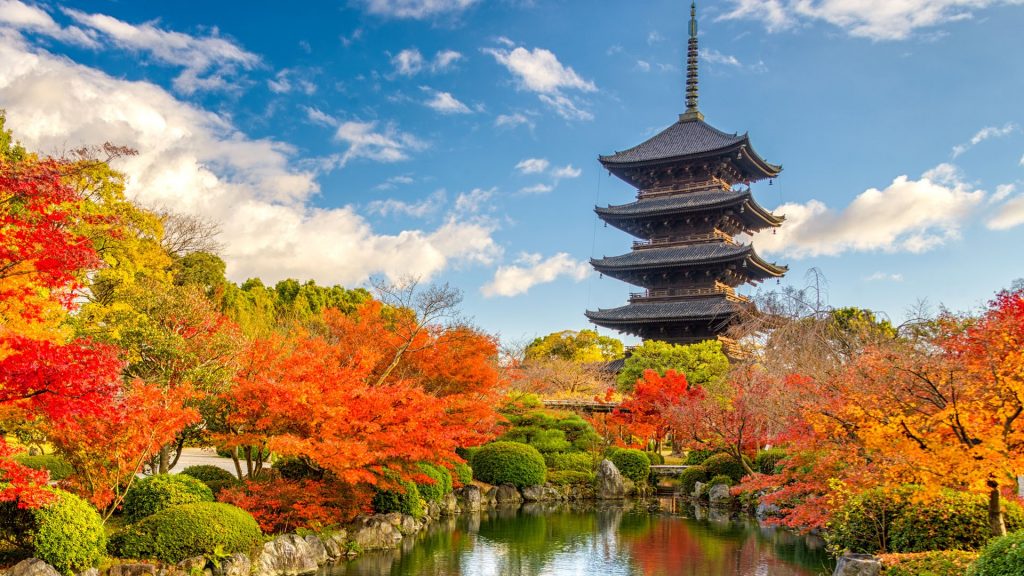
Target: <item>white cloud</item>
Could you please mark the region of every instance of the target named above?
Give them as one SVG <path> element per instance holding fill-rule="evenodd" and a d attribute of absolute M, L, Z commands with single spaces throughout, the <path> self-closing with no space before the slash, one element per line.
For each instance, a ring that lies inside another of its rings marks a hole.
<path fill-rule="evenodd" d="M 902 282 L 904 278 L 902 274 L 898 273 L 887 273 L 879 271 L 863 278 L 864 280 L 870 282 L 881 281 Z"/>
<path fill-rule="evenodd" d="M 554 187 L 551 185 L 542 183 L 537 184 L 521 188 L 519 191 L 520 194 L 531 195 L 545 194 L 553 191 Z"/>
<path fill-rule="evenodd" d="M 996 230 L 1006 230 L 1024 224 L 1024 194 L 1019 194 L 1012 197 L 1001 205 L 997 210 L 996 214 L 988 219 L 986 225 L 989 229 Z M 1016 192 L 1016 187 L 1013 183 L 997 186 L 997 190 L 992 199 L 993 202 L 1001 202 Z"/>
<path fill-rule="evenodd" d="M 18 0 L 0 0 L 0 29 L 6 28 L 40 34 L 68 43 L 91 48 L 99 48 L 99 43 L 94 39 L 95 33 L 87 31 L 75 26 L 63 27 L 56 22 L 47 12 L 38 6 L 26 4 Z"/>
<path fill-rule="evenodd" d="M 498 296 L 510 297 L 526 293 L 536 285 L 552 282 L 563 276 L 568 277 L 579 283 L 590 275 L 592 269 L 587 263 L 575 260 L 566 253 L 559 253 L 546 259 L 539 254 L 522 254 L 515 265 L 498 267 L 492 281 L 481 288 L 482 294 L 487 298 Z"/>
<path fill-rule="evenodd" d="M 700 58 L 706 62 L 713 64 L 725 65 L 739 68 L 743 66 L 742 64 L 735 56 L 724 54 L 716 50 L 704 48 L 700 52 Z"/>
<path fill-rule="evenodd" d="M 426 106 L 442 114 L 466 114 L 473 113 L 471 109 L 463 103 L 447 92 L 437 91 L 433 91 L 433 96 L 425 102 Z"/>
<path fill-rule="evenodd" d="M 1006 136 L 1018 130 L 1017 124 L 1010 122 L 1000 127 L 993 126 L 985 127 L 978 131 L 968 142 L 954 146 L 952 153 L 953 158 L 956 158 L 971 148 L 990 138 L 996 138 Z"/>
<path fill-rule="evenodd" d="M 306 113 L 307 119 L 316 124 L 319 124 L 327 126 L 337 126 L 339 122 L 335 118 L 315 107 L 302 106 L 302 108 Z"/>
<path fill-rule="evenodd" d="M 447 49 L 436 53 L 431 65 L 432 72 L 444 72 L 450 70 L 459 61 L 464 59 L 464 56 L 459 52 Z"/>
<path fill-rule="evenodd" d="M 1003 184 L 997 186 L 996 191 L 990 199 L 990 203 L 1000 202 L 1008 197 L 1016 191 L 1016 184 Z"/>
<path fill-rule="evenodd" d="M 496 191 L 496 188 L 486 189 L 475 188 L 469 192 L 459 194 L 455 202 L 455 211 L 456 215 L 463 216 L 480 213 L 494 195 Z"/>
<path fill-rule="evenodd" d="M 79 24 L 95 31 L 120 48 L 148 55 L 162 64 L 184 68 L 173 84 L 176 90 L 189 95 L 200 90 L 221 90 L 233 88 L 232 80 L 239 68 L 249 70 L 260 64 L 259 57 L 227 39 L 214 35 L 203 37 L 197 37 L 182 33 L 160 29 L 152 22 L 134 25 L 103 14 L 89 14 L 77 10 L 64 8 L 64 12 Z"/>
<path fill-rule="evenodd" d="M 402 215 L 417 218 L 422 218 L 438 212 L 446 202 L 446 195 L 443 190 L 439 190 L 418 202 L 407 202 L 396 199 L 390 199 L 374 201 L 368 204 L 367 209 L 372 213 L 380 214 L 381 216 Z"/>
<path fill-rule="evenodd" d="M 523 125 L 525 125 L 533 129 L 535 124 L 525 115 L 520 113 L 507 114 L 498 115 L 495 121 L 495 127 L 503 127 L 514 128 Z"/>
<path fill-rule="evenodd" d="M 551 163 L 546 159 L 542 158 L 528 158 L 519 162 L 515 167 L 521 174 L 536 174 L 546 172 Z"/>
<path fill-rule="evenodd" d="M 971 18 L 974 12 L 991 6 L 1021 4 L 1020 0 L 780 0 L 731 0 L 733 7 L 718 19 L 753 19 L 763 21 L 770 32 L 793 28 L 806 21 L 822 21 L 841 28 L 852 36 L 868 38 L 874 40 L 904 40 L 920 29 L 934 27 L 950 22 Z"/>
<path fill-rule="evenodd" d="M 651 70 L 651 66 L 649 62 L 642 60 L 636 60 L 636 68 L 644 72 L 648 72 Z"/>
<path fill-rule="evenodd" d="M 383 183 L 376 185 L 374 189 L 381 190 L 389 190 L 401 185 L 405 185 L 412 184 L 415 180 L 411 176 L 405 175 L 398 175 L 387 178 Z"/>
<path fill-rule="evenodd" d="M 389 17 L 415 19 L 422 19 L 448 13 L 459 13 L 467 9 L 478 1 L 476 0 L 360 0 L 366 7 L 367 11 L 373 14 Z"/>
<path fill-rule="evenodd" d="M 303 73 L 296 71 L 295 69 L 285 68 L 276 73 L 274 78 L 267 81 L 268 87 L 271 91 L 277 94 L 286 94 L 294 91 L 298 91 L 308 95 L 314 94 L 318 87 L 312 82 L 302 76 Z"/>
<path fill-rule="evenodd" d="M 494 224 L 470 218 L 448 219 L 435 229 L 411 229 L 392 234 L 380 234 L 350 206 L 323 209 L 312 204 L 319 189 L 315 173 L 295 167 L 293 147 L 272 139 L 254 139 L 239 131 L 227 117 L 179 100 L 160 87 L 147 82 L 129 82 L 26 45 L 10 36 L 0 35 L 0 99 L 7 111 L 8 125 L 28 148 L 49 151 L 108 141 L 138 149 L 139 155 L 118 161 L 115 166 L 127 174 L 128 195 L 147 206 L 158 206 L 219 221 L 229 276 L 236 281 L 257 275 L 270 283 L 287 277 L 312 278 L 322 283 L 360 284 L 373 274 L 434 276 L 448 267 L 473 263 L 492 263 L 502 252 L 493 239 Z M 375 133 L 370 124 L 354 132 L 362 138 Z M 384 140 L 394 140 L 403 149 L 402 139 L 394 134 Z M 381 142 L 363 146 L 385 147 Z"/>
<path fill-rule="evenodd" d="M 556 180 L 565 179 L 575 179 L 582 175 L 582 170 L 574 167 L 570 164 L 563 167 L 555 168 L 551 174 Z"/>
<path fill-rule="evenodd" d="M 520 89 L 536 93 L 541 101 L 551 107 L 560 115 L 569 120 L 588 120 L 593 118 L 592 114 L 580 108 L 577 102 L 565 95 L 564 90 L 574 90 L 584 92 L 593 92 L 598 89 L 593 82 L 584 79 L 570 67 L 564 66 L 551 51 L 541 48 L 530 50 L 520 46 L 510 50 L 506 49 L 488 48 L 482 50 L 493 57 L 513 74 Z"/>
<path fill-rule="evenodd" d="M 424 149 L 426 144 L 410 134 L 398 131 L 394 126 L 389 124 L 382 130 L 378 130 L 376 121 L 370 122 L 348 121 L 339 126 L 335 135 L 336 140 L 348 146 L 347 150 L 341 155 L 335 159 L 338 165 L 344 166 L 353 159 L 363 158 L 375 161 L 388 163 L 408 160 L 410 152 Z"/>
<path fill-rule="evenodd" d="M 342 35 L 338 37 L 342 45 L 347 48 L 351 46 L 355 43 L 362 39 L 364 32 L 362 28 L 356 28 L 351 34 L 347 35 Z"/>
<path fill-rule="evenodd" d="M 424 58 L 418 49 L 414 48 L 409 48 L 401 51 L 396 55 L 391 58 L 391 62 L 397 74 L 408 76 L 412 76 L 417 74 L 423 69 L 424 63 Z"/>
<path fill-rule="evenodd" d="M 958 237 L 961 224 L 985 198 L 985 192 L 971 189 L 962 180 L 954 165 L 942 164 L 922 175 L 919 180 L 911 180 L 906 176 L 899 176 L 884 190 L 870 189 L 860 194 L 844 209 L 837 212 L 816 199 L 803 204 L 789 203 L 776 208 L 774 212 L 786 215 L 786 221 L 776 233 L 758 235 L 754 243 L 760 252 L 786 255 L 793 258 L 836 255 L 851 251 L 924 252 Z"/>
<path fill-rule="evenodd" d="M 660 42 L 664 41 L 664 37 L 657 31 L 650 31 L 647 37 L 647 43 L 650 45 Z"/>

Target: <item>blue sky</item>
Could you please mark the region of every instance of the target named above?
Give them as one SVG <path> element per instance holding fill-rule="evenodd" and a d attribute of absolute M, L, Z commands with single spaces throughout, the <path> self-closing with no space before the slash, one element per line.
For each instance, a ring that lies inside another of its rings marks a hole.
<path fill-rule="evenodd" d="M 451 283 L 465 292 L 465 312 L 482 327 L 511 341 L 585 326 L 584 309 L 622 305 L 632 287 L 591 273 L 587 259 L 626 252 L 631 238 L 596 221 L 593 205 L 631 202 L 635 191 L 601 171 L 596 156 L 631 147 L 673 122 L 684 107 L 682 66 L 689 4 L 675 0 L 637 2 L 513 0 L 343 0 L 312 3 L 250 2 L 39 2 L 0 0 L 0 106 L 22 142 L 50 153 L 108 141 L 138 148 L 140 155 L 117 165 L 129 175 L 129 193 L 147 205 L 197 214 L 219 222 L 232 279 L 293 277 L 356 286 L 374 275 L 413 275 Z M 920 298 L 960 310 L 975 307 L 1024 274 L 1024 120 L 1020 30 L 1024 28 L 1024 2 L 991 0 L 733 0 L 701 3 L 701 108 L 709 123 L 725 131 L 748 131 L 760 155 L 785 167 L 780 180 L 754 186 L 759 202 L 789 218 L 782 231 L 753 238 L 763 256 L 791 267 L 783 282 L 802 286 L 808 269 L 819 268 L 828 280 L 830 304 L 866 306 L 899 320 Z"/>

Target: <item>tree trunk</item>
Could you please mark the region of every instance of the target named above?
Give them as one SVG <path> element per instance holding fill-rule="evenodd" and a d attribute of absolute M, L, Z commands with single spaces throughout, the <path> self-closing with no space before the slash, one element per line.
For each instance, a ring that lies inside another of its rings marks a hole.
<path fill-rule="evenodd" d="M 988 484 L 990 488 L 989 503 L 988 509 L 991 534 L 994 537 L 1003 536 L 1007 533 L 1000 504 L 1000 492 L 996 481 L 990 480 Z"/>
<path fill-rule="evenodd" d="M 238 447 L 236 445 L 232 450 L 231 457 L 235 467 L 237 476 L 240 481 L 245 479 L 240 463 L 238 451 Z"/>
<path fill-rule="evenodd" d="M 169 447 L 165 446 L 160 448 L 159 455 L 159 459 L 158 474 L 167 474 L 169 471 Z"/>
<path fill-rule="evenodd" d="M 169 464 L 168 470 L 172 470 L 176 467 L 184 449 L 185 439 L 186 438 L 182 437 L 177 440 L 175 451 L 175 455 L 173 459 Z"/>

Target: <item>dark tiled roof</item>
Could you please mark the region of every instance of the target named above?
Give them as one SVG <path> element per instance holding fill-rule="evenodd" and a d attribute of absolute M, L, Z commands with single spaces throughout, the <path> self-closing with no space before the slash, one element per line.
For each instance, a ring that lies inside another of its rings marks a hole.
<path fill-rule="evenodd" d="M 677 122 L 650 139 L 632 148 L 607 156 L 601 156 L 600 161 L 605 164 L 622 164 L 639 163 L 706 153 L 730 147 L 747 139 L 747 135 L 734 135 L 725 133 L 714 128 L 701 120 L 689 120 Z"/>
<path fill-rule="evenodd" d="M 634 250 L 624 255 L 591 260 L 592 265 L 598 268 L 630 268 L 642 266 L 653 266 L 663 264 L 682 264 L 715 261 L 743 256 L 751 252 L 753 248 L 749 245 L 737 245 L 724 242 L 709 242 L 705 243 L 673 246 L 661 248 L 646 248 Z"/>
<path fill-rule="evenodd" d="M 640 200 L 629 204 L 604 207 L 599 207 L 595 210 L 601 215 L 616 216 L 630 216 L 668 212 L 674 212 L 736 204 L 751 197 L 750 191 L 733 191 L 714 190 L 712 191 L 686 193 L 668 197 Z"/>
<path fill-rule="evenodd" d="M 743 305 L 720 297 L 708 297 L 704 298 L 690 298 L 672 301 L 652 302 L 637 302 L 616 308 L 585 312 L 588 318 L 597 322 L 610 322 L 614 323 L 636 321 L 679 320 L 718 318 L 731 315 L 739 311 Z"/>

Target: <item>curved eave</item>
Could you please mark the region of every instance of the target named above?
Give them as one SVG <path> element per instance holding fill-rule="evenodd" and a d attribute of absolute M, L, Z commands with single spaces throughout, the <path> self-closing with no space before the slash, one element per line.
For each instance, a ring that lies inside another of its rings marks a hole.
<path fill-rule="evenodd" d="M 708 257 L 684 261 L 668 261 L 645 263 L 634 263 L 616 264 L 613 258 L 622 258 L 617 257 L 597 259 L 591 258 L 590 262 L 593 267 L 601 273 L 610 274 L 616 272 L 626 272 L 640 270 L 685 267 L 701 267 L 711 264 L 726 263 L 745 260 L 753 251 L 752 246 L 744 246 L 742 250 L 733 253 L 720 256 Z M 659 250 L 656 248 L 648 248 L 647 250 Z"/>
<path fill-rule="evenodd" d="M 659 303 L 629 304 L 617 308 L 586 311 L 585 315 L 591 322 L 608 327 L 664 323 L 694 323 L 720 320 L 734 315 L 748 305 L 713 297 L 706 299 L 698 299 Z"/>
<path fill-rule="evenodd" d="M 610 205 L 606 207 L 595 206 L 594 211 L 601 219 L 607 222 L 614 220 L 634 220 L 640 218 L 659 218 L 670 215 L 689 214 L 702 212 L 741 205 L 747 202 L 752 202 L 752 194 L 748 191 L 738 193 L 717 193 L 712 197 L 721 196 L 721 198 L 710 202 L 673 207 L 669 205 L 662 209 L 647 211 L 628 212 L 629 208 L 638 206 L 645 202 L 654 202 L 658 200 L 643 200 L 623 205 Z M 763 208 L 757 206 L 755 201 L 751 206 L 764 212 Z"/>
<path fill-rule="evenodd" d="M 760 257 L 753 249 L 748 256 L 750 264 L 763 271 L 767 275 L 771 277 L 778 278 L 784 275 L 788 271 L 788 267 L 783 265 L 778 265 L 767 261 Z"/>
<path fill-rule="evenodd" d="M 745 205 L 749 210 L 755 214 L 766 223 L 766 226 L 760 228 L 769 227 L 776 228 L 782 225 L 785 220 L 785 216 L 779 216 L 774 214 L 763 207 L 750 196 Z"/>

